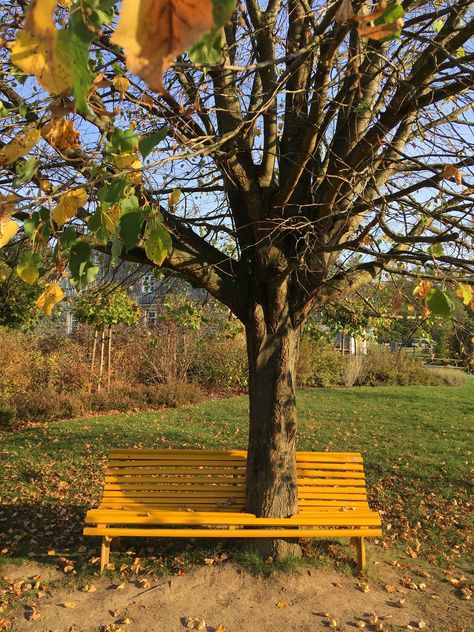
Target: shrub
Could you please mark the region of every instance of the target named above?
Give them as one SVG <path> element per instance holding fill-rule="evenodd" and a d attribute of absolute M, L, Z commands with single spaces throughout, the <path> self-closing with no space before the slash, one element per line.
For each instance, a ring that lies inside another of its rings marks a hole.
<path fill-rule="evenodd" d="M 248 364 L 244 336 L 238 335 L 229 338 L 220 336 L 205 338 L 198 347 L 189 372 L 193 380 L 202 384 L 225 387 L 234 386 L 245 387 L 248 382 Z"/>
<path fill-rule="evenodd" d="M 437 368 L 433 369 L 425 368 L 424 371 L 429 374 L 428 378 L 432 380 L 433 385 L 452 386 L 461 386 L 467 383 L 467 377 L 466 373 L 459 369 L 453 368 Z"/>
<path fill-rule="evenodd" d="M 16 419 L 16 411 L 13 407 L 7 406 L 9 405 L 0 404 L 0 430 L 6 430 L 10 429 L 14 426 Z"/>
<path fill-rule="evenodd" d="M 39 389 L 31 390 L 19 397 L 15 398 L 15 406 L 17 413 L 17 417 L 24 421 L 49 421 L 60 417 L 60 408 L 57 399 L 57 394 L 50 389 L 39 388 Z"/>
<path fill-rule="evenodd" d="M 297 378 L 299 386 L 320 386 L 324 387 L 340 385 L 343 383 L 343 378 L 345 359 L 340 352 L 333 348 L 331 344 L 321 340 L 316 342 L 307 336 L 303 336 L 300 346 L 300 353 L 297 372 Z"/>
<path fill-rule="evenodd" d="M 155 386 L 157 387 L 147 389 L 149 396 L 149 403 L 153 406 L 158 406 L 162 405 L 172 407 L 176 407 L 187 404 L 195 404 L 205 400 L 205 393 L 196 383 L 176 382 Z"/>

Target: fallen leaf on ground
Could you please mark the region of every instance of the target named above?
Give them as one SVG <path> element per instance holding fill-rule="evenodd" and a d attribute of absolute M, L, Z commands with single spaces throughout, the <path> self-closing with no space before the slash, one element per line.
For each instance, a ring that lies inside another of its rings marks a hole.
<path fill-rule="evenodd" d="M 69 609 L 73 609 L 77 607 L 77 603 L 75 602 L 65 602 L 61 605 L 65 608 Z"/>
<path fill-rule="evenodd" d="M 282 609 L 288 607 L 288 604 L 285 602 L 280 601 L 275 604 L 278 608 Z"/>

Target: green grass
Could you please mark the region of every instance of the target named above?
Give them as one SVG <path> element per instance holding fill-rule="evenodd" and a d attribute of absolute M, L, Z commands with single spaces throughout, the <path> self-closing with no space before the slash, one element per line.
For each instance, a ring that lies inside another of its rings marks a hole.
<path fill-rule="evenodd" d="M 474 419 L 474 378 L 461 387 L 397 387 L 305 390 L 298 394 L 300 424 L 298 448 L 302 450 L 361 451 L 365 457 L 371 505 L 382 512 L 385 529 L 384 543 L 414 550 L 418 547 L 420 558 L 466 568 L 469 545 L 469 473 L 472 466 L 472 437 L 470 425 Z M 112 447 L 160 447 L 245 448 L 247 439 L 247 398 L 239 397 L 171 410 L 103 416 L 34 425 L 0 435 L 1 470 L 0 475 L 0 551 L 5 548 L 7 558 L 20 560 L 24 555 L 47 560 L 49 548 L 73 559 L 80 547 L 86 557 L 97 550 L 97 542 L 80 540 L 85 509 L 98 503 L 106 453 Z M 186 549 L 186 542 L 156 544 L 147 540 L 145 554 L 153 554 L 163 567 L 183 564 L 201 554 L 175 554 Z M 210 555 L 215 543 L 203 545 L 202 556 Z"/>

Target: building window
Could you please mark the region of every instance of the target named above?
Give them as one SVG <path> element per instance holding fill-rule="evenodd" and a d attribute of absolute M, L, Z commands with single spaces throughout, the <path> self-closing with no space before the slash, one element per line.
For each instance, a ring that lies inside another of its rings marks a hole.
<path fill-rule="evenodd" d="M 142 282 L 142 292 L 146 294 L 154 292 L 157 288 L 158 286 L 157 281 L 154 275 L 152 274 L 148 274 L 143 277 Z"/>
<path fill-rule="evenodd" d="M 146 314 L 146 323 L 148 327 L 153 327 L 156 325 L 157 321 L 157 314 L 156 310 L 148 310 Z"/>

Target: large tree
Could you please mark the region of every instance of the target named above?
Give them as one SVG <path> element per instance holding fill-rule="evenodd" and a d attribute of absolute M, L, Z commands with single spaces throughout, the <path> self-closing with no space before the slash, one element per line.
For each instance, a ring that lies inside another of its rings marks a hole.
<path fill-rule="evenodd" d="M 443 288 L 453 282 L 469 298 L 474 277 L 472 264 L 473 152 L 472 89 L 474 85 L 473 8 L 470 0 L 404 0 L 405 23 L 399 35 L 386 19 L 387 30 L 371 29 L 370 20 L 385 13 L 368 1 L 242 0 L 226 24 L 222 41 L 217 28 L 201 46 L 173 60 L 160 86 L 153 56 L 159 46 L 157 2 L 140 0 L 145 12 L 136 34 L 139 54 L 126 51 L 130 66 L 158 90 L 154 91 L 126 68 L 124 54 L 114 43 L 113 1 L 62 2 L 56 15 L 62 39 L 69 38 L 74 101 L 63 84 L 56 89 L 47 69 L 31 68 L 31 42 L 18 41 L 27 2 L 1 1 L 4 48 L 1 54 L 2 143 L 18 135 L 31 152 L 8 150 L 0 182 L 3 195 L 17 194 L 20 200 L 4 199 L 3 208 L 16 204 L 12 221 L 25 222 L 27 236 L 56 244 L 56 264 L 50 275 L 61 275 L 66 262 L 77 285 L 84 285 L 96 274 L 89 245 L 138 262 L 164 266 L 204 289 L 228 307 L 245 326 L 248 347 L 250 415 L 247 478 L 247 510 L 261 516 L 289 516 L 297 510 L 295 451 L 297 428 L 295 369 L 301 332 L 309 313 L 364 286 L 382 273 L 425 279 L 418 295 L 435 311 L 450 311 Z M 211 0 L 199 0 L 186 15 L 189 29 Z M 30 77 L 27 81 L 15 65 L 35 76 L 55 97 L 49 97 Z M 169 11 L 181 11 L 179 3 L 163 3 Z M 352 17 L 352 10 L 359 16 L 375 12 L 366 21 Z M 34 137 L 41 126 L 43 140 Z"/>

